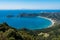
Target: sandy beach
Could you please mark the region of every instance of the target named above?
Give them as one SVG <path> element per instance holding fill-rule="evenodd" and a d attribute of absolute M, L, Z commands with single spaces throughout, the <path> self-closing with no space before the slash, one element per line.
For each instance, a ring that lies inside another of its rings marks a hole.
<path fill-rule="evenodd" d="M 39 16 L 37 16 L 48 20 L 49 20 L 53 23 L 49 26 L 47 27 L 52 27 L 54 25 L 55 21 L 50 18 Z"/>

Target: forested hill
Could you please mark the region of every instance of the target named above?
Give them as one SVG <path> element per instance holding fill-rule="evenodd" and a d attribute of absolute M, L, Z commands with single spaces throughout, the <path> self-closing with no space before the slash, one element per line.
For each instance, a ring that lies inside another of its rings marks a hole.
<path fill-rule="evenodd" d="M 52 14 L 48 13 L 42 13 L 38 15 L 41 16 L 42 16 L 50 18 L 57 21 L 57 23 L 53 24 L 55 25 L 49 28 L 42 29 L 36 30 L 30 30 L 25 28 L 17 30 L 18 29 L 13 28 L 6 23 L 0 24 L 0 40 L 60 40 L 60 23 L 59 25 L 60 21 L 60 13 L 50 13 Z"/>
<path fill-rule="evenodd" d="M 33 30 L 23 29 L 25 28 L 18 30 L 17 30 L 13 28 L 12 29 L 9 25 L 8 27 L 8 24 L 4 23 L 2 24 L 0 24 L 0 40 L 60 40 L 60 25 L 56 25 L 53 27 L 48 28 L 44 29 L 37 30 Z"/>

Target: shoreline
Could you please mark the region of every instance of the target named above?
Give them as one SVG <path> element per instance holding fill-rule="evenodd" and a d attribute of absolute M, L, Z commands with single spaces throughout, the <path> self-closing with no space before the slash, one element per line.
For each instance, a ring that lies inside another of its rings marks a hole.
<path fill-rule="evenodd" d="M 39 16 L 37 16 L 45 19 L 46 19 L 50 21 L 51 21 L 52 24 L 48 26 L 48 28 L 53 26 L 55 23 L 55 21 L 50 18 Z"/>

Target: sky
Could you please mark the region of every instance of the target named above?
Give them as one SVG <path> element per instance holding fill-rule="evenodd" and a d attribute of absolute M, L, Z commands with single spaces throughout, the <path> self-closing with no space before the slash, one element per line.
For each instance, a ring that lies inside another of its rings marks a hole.
<path fill-rule="evenodd" d="M 49 9 L 59 9 L 60 11 L 60 0 L 0 0 L 0 9 L 44 9 L 42 10 Z"/>

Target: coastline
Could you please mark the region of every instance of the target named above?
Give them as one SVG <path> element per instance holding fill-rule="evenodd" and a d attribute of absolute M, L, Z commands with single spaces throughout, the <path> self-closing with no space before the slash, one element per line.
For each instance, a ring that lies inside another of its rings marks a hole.
<path fill-rule="evenodd" d="M 37 16 L 45 19 L 46 19 L 52 22 L 52 24 L 48 26 L 48 28 L 54 26 L 55 22 L 55 21 L 50 18 L 39 16 Z"/>

